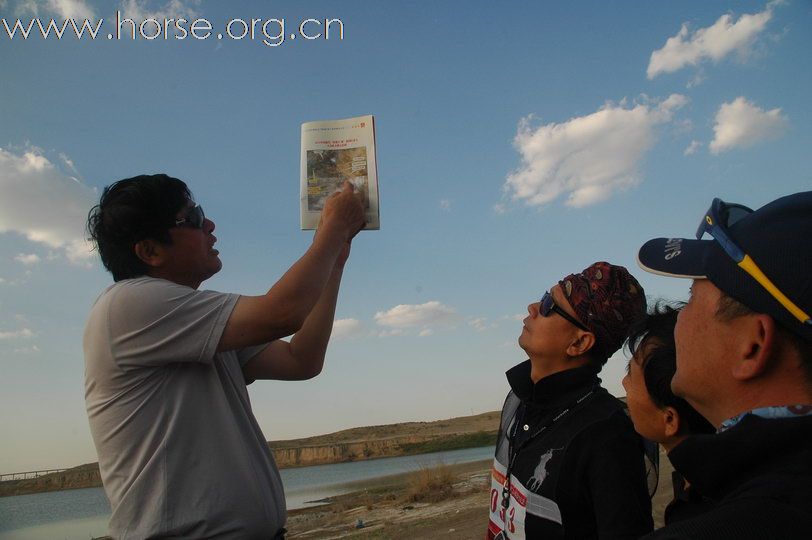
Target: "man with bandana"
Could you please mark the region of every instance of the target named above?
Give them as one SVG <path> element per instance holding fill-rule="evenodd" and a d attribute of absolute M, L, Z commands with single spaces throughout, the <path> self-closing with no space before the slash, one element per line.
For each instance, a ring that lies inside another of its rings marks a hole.
<path fill-rule="evenodd" d="M 622 267 L 599 261 L 577 274 L 568 275 L 545 293 L 540 300 L 530 304 L 518 343 L 530 358 L 506 372 L 511 389 L 503 407 L 491 481 L 488 539 L 559 538 L 637 538 L 653 529 L 643 445 L 621 403 L 600 386 L 598 374 L 609 357 L 620 348 L 633 321 L 645 313 L 646 302 L 642 286 Z"/>

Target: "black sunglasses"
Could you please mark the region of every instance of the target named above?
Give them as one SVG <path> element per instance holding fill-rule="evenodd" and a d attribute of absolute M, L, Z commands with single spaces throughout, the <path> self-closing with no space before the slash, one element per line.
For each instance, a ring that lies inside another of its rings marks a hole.
<path fill-rule="evenodd" d="M 578 328 L 586 332 L 592 332 L 586 326 L 577 319 L 566 312 L 556 304 L 554 298 L 549 292 L 545 292 L 541 298 L 539 304 L 539 314 L 544 317 L 549 316 L 552 311 L 558 314 Z"/>
<path fill-rule="evenodd" d="M 737 204 L 727 203 L 716 197 L 697 228 L 696 238 L 701 239 L 705 232 L 715 239 L 738 266 L 752 277 L 774 298 L 788 311 L 803 324 L 808 326 L 812 325 L 812 317 L 790 299 L 770 280 L 756 263 L 732 238 L 729 233 L 729 227 L 753 212 L 750 208 Z"/>
<path fill-rule="evenodd" d="M 205 219 L 205 215 L 201 206 L 196 204 L 194 207 L 189 210 L 184 218 L 175 220 L 175 226 L 187 226 L 196 229 L 202 229 Z"/>

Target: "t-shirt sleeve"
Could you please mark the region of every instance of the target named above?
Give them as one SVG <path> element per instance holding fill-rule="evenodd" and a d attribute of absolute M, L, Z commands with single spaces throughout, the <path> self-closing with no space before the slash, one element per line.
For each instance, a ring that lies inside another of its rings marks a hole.
<path fill-rule="evenodd" d="M 118 364 L 122 367 L 156 366 L 174 362 L 197 362 L 210 363 L 214 357 L 221 335 L 240 295 L 206 291 L 200 291 L 164 280 L 151 278 L 131 281 L 123 284 L 113 293 L 108 308 L 108 323 L 111 351 Z"/>
<path fill-rule="evenodd" d="M 267 347 L 268 347 L 269 343 L 265 343 L 259 345 L 246 347 L 237 351 L 237 355 L 240 366 L 243 367 L 255 356 Z"/>

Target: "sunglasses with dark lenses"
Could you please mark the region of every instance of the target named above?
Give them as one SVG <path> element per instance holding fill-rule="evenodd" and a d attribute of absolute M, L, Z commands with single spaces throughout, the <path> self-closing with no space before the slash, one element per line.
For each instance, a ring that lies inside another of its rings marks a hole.
<path fill-rule="evenodd" d="M 184 218 L 175 220 L 175 226 L 186 226 L 197 229 L 202 229 L 205 219 L 205 215 L 201 206 L 200 205 L 196 205 L 189 210 Z"/>
<path fill-rule="evenodd" d="M 701 239 L 705 232 L 713 237 L 738 266 L 752 277 L 774 298 L 797 319 L 805 325 L 812 325 L 812 320 L 809 315 L 787 297 L 763 272 L 753 259 L 730 237 L 728 229 L 743 218 L 752 213 L 753 210 L 743 205 L 727 203 L 718 198 L 714 198 L 710 207 L 703 218 L 697 230 L 696 238 Z"/>
<path fill-rule="evenodd" d="M 545 292 L 541 298 L 539 304 L 539 314 L 544 317 L 549 316 L 551 312 L 555 312 L 578 328 L 586 332 L 592 332 L 586 326 L 577 319 L 570 315 L 556 304 L 554 298 L 549 292 Z"/>

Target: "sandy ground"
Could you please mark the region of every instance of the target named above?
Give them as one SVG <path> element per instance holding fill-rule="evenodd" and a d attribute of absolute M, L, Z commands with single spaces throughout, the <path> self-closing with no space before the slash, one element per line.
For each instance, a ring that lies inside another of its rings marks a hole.
<path fill-rule="evenodd" d="M 455 540 L 484 538 L 488 519 L 488 502 L 490 462 L 476 462 L 452 467 L 456 475 L 452 493 L 443 500 L 433 503 L 408 501 L 407 493 L 408 474 L 390 479 L 386 485 L 373 487 L 334 498 L 328 505 L 291 512 L 288 519 L 288 539 L 325 539 L 344 538 L 405 540 L 440 537 Z M 659 487 L 653 501 L 655 527 L 662 526 L 662 514 L 664 506 L 671 498 L 671 467 L 666 457 L 662 454 Z"/>

